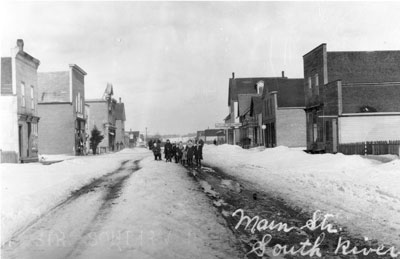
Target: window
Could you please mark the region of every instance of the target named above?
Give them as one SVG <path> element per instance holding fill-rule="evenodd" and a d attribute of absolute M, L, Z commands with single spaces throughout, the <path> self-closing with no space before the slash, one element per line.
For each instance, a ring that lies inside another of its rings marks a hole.
<path fill-rule="evenodd" d="M 31 92 L 30 90 L 31 96 L 31 109 L 34 110 L 35 109 L 34 98 L 34 86 L 31 85 L 31 90 L 30 88 Z"/>
<path fill-rule="evenodd" d="M 312 82 L 311 77 L 308 77 L 308 86 L 310 90 L 312 87 Z"/>
<path fill-rule="evenodd" d="M 21 90 L 21 94 L 22 104 L 21 102 L 23 108 L 24 106 L 25 108 L 26 103 L 25 105 L 25 83 L 23 82 L 22 81 L 20 86 Z"/>
<path fill-rule="evenodd" d="M 81 113 L 80 96 L 80 92 L 78 92 L 77 101 L 77 109 L 78 113 Z"/>
<path fill-rule="evenodd" d="M 318 74 L 315 74 L 314 78 L 315 82 L 315 85 L 316 87 L 319 86 L 319 79 Z"/>

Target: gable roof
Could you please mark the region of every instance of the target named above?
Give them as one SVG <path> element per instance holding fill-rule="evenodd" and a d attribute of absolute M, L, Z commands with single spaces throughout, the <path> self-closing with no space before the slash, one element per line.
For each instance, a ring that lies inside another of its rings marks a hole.
<path fill-rule="evenodd" d="M 258 77 L 254 78 L 230 78 L 229 81 L 228 103 L 228 107 L 229 106 L 231 101 L 238 101 L 238 95 L 241 94 L 257 94 L 256 84 L 260 81 L 264 81 L 265 78 Z"/>
<path fill-rule="evenodd" d="M 238 94 L 238 112 L 239 116 L 242 116 L 246 114 L 250 109 L 251 101 L 252 97 L 256 96 L 260 96 L 256 94 Z"/>
<path fill-rule="evenodd" d="M 264 81 L 264 87 L 262 97 L 264 99 L 266 94 L 273 91 L 277 91 L 278 107 L 304 107 L 305 105 L 304 80 L 305 79 L 290 79 L 280 77 L 282 78 L 270 78 Z"/>
<path fill-rule="evenodd" d="M 256 96 L 253 96 L 251 99 L 250 112 L 250 116 L 254 116 L 254 115 L 262 113 L 262 99 L 260 95 Z"/>

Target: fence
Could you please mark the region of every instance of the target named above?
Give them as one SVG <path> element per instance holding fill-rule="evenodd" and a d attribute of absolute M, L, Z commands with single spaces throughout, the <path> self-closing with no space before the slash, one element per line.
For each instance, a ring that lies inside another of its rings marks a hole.
<path fill-rule="evenodd" d="M 391 154 L 400 156 L 400 139 L 395 141 L 378 141 L 364 142 L 344 144 L 339 144 L 338 152 L 345 154 L 374 155 Z"/>

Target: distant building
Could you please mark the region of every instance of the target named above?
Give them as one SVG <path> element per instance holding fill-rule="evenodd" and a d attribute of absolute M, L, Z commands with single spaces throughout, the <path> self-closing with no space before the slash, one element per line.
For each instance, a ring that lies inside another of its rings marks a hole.
<path fill-rule="evenodd" d="M 0 116 L 2 124 L 0 128 L 0 142 L 1 158 L 0 162 L 12 162 L 10 163 L 38 161 L 38 133 L 39 117 L 37 107 L 38 90 L 37 71 L 40 61 L 24 51 L 24 44 L 23 40 L 19 39 L 15 48 L 11 52 L 11 57 L 1 57 L 1 84 L 0 107 Z"/>
<path fill-rule="evenodd" d="M 196 139 L 198 140 L 202 139 L 201 140 L 205 141 L 205 132 L 203 131 L 197 131 Z"/>
<path fill-rule="evenodd" d="M 338 152 L 341 144 L 370 141 L 379 141 L 400 140 L 400 51 L 360 51 L 328 52 L 326 44 L 322 44 L 303 56 L 305 81 L 304 85 L 307 125 L 307 149 L 313 152 L 323 151 L 328 152 Z"/>
<path fill-rule="evenodd" d="M 116 148 L 116 116 L 116 111 L 117 101 L 113 97 L 113 88 L 112 84 L 107 84 L 107 86 L 102 99 L 94 99 L 86 100 L 90 107 L 90 113 L 89 128 L 91 132 L 95 125 L 99 131 L 101 131 L 104 138 L 98 147 L 100 152 L 105 152 L 114 151 Z"/>
<path fill-rule="evenodd" d="M 204 131 L 204 142 L 208 144 L 211 144 L 216 140 L 218 144 L 222 144 L 226 143 L 226 134 L 224 129 L 207 129 L 205 130 Z"/>
<path fill-rule="evenodd" d="M 70 64 L 68 71 L 50 72 L 38 73 L 39 95 L 38 111 L 41 118 L 41 123 L 39 127 L 39 145 L 41 154 L 65 154 L 74 155 L 83 154 L 86 142 L 87 126 L 86 128 L 85 99 L 85 86 L 84 79 L 87 74 L 82 68 L 75 64 Z"/>
<path fill-rule="evenodd" d="M 129 144 L 126 144 L 130 147 L 128 148 L 132 148 L 136 146 L 138 141 L 140 141 L 140 132 L 138 131 L 134 131 L 130 130 L 125 132 L 125 136 L 126 142 Z"/>
<path fill-rule="evenodd" d="M 117 150 L 120 150 L 127 146 L 128 146 L 129 143 L 125 141 L 125 123 L 126 119 L 125 112 L 125 108 L 124 103 L 121 102 L 121 98 L 119 98 L 119 102 L 116 104 L 115 108 L 116 132 L 115 130 L 116 135 L 115 139 Z"/>

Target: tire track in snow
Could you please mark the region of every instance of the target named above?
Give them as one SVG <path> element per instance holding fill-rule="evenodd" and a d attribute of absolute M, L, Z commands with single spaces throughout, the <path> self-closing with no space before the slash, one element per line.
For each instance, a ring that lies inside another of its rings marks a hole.
<path fill-rule="evenodd" d="M 237 230 L 235 227 L 239 220 L 237 217 L 232 217 L 232 213 L 237 209 L 243 209 L 246 215 L 252 217 L 257 215 L 262 219 L 273 220 L 276 222 L 288 223 L 289 226 L 294 226 L 299 227 L 303 226 L 312 215 L 298 207 L 294 207 L 276 195 L 271 193 L 254 188 L 251 183 L 234 177 L 225 173 L 218 168 L 206 167 L 199 169 L 188 169 L 190 174 L 200 185 L 203 190 L 213 202 L 213 206 L 217 207 L 219 211 L 226 221 L 229 228 L 241 243 L 242 252 L 246 254 L 251 250 L 254 243 L 262 239 L 262 234 L 271 233 L 272 239 L 263 258 L 304 258 L 299 255 L 293 256 L 289 255 L 276 257 L 272 256 L 272 249 L 275 244 L 286 245 L 290 247 L 294 245 L 299 247 L 299 243 L 309 238 L 312 242 L 323 232 L 319 230 L 311 231 L 300 231 L 296 233 L 289 233 L 274 231 L 263 233 L 257 233 L 252 234 L 249 229 L 245 230 L 242 224 Z M 376 248 L 379 243 L 377 240 L 365 240 L 361 237 L 349 232 L 346 227 L 334 226 L 340 232 L 336 234 L 329 233 L 325 236 L 325 240 L 320 246 L 323 258 L 391 258 L 389 255 L 379 256 L 374 253 L 367 255 L 351 255 L 333 254 L 337 244 L 339 235 L 352 243 L 352 247 L 356 246 L 360 248 Z M 251 253 L 245 258 L 260 258 L 255 253 Z M 389 248 L 390 244 L 385 246 Z"/>
<path fill-rule="evenodd" d="M 96 227 L 102 227 L 98 225 L 110 212 L 115 201 L 119 196 L 126 180 L 135 172 L 139 169 L 139 160 L 133 161 L 127 160 L 122 162 L 119 168 L 99 178 L 95 179 L 88 184 L 71 193 L 69 197 L 55 206 L 23 228 L 15 233 L 10 240 L 4 243 L 1 248 L 1 258 L 63 258 L 70 257 L 80 249 L 84 248 L 83 244 L 81 240 Z M 132 161 L 132 165 L 126 165 Z"/>

